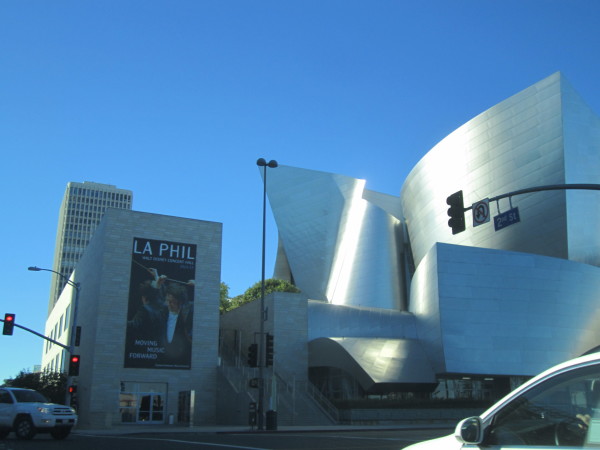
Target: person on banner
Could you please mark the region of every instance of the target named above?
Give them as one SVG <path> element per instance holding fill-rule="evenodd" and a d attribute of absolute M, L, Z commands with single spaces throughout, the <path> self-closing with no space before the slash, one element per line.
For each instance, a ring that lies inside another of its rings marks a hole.
<path fill-rule="evenodd" d="M 163 306 L 159 299 L 159 293 L 158 289 L 154 288 L 151 281 L 147 280 L 139 285 L 138 293 L 141 303 L 134 315 L 127 323 L 129 333 L 128 334 L 133 340 L 138 339 L 159 341 L 159 331 L 161 327 L 161 322 Z"/>
<path fill-rule="evenodd" d="M 166 294 L 167 286 L 172 282 L 180 284 L 185 286 L 186 296 L 186 302 L 188 297 L 189 298 L 193 299 L 195 286 L 195 280 L 189 280 L 186 282 L 175 280 L 169 278 L 165 275 L 159 275 L 158 271 L 154 268 L 149 268 L 148 271 L 152 276 L 152 286 L 159 291 L 159 302 L 166 307 Z"/>
<path fill-rule="evenodd" d="M 164 316 L 164 324 L 162 328 L 161 344 L 165 350 L 161 357 L 160 363 L 165 365 L 182 366 L 189 366 L 191 362 L 192 329 L 193 317 L 193 308 L 187 298 L 186 286 L 179 284 L 172 283 L 167 286 L 165 291 L 166 309 Z"/>

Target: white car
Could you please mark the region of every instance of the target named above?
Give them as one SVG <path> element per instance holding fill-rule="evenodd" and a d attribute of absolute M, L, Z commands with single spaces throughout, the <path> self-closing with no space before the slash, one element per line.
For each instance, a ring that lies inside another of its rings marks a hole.
<path fill-rule="evenodd" d="M 68 406 L 50 403 L 42 394 L 34 390 L 10 387 L 0 387 L 0 439 L 5 437 L 13 430 L 18 439 L 32 439 L 37 432 L 46 432 L 56 439 L 64 439 L 69 435 L 71 430 L 77 423 L 77 415 L 74 409 Z"/>
<path fill-rule="evenodd" d="M 465 419 L 458 423 L 454 434 L 444 437 L 411 445 L 404 450 L 452 450 L 485 448 L 490 450 L 497 449 L 513 449 L 600 448 L 600 353 L 594 353 L 558 365 L 538 375 L 503 398 L 480 416 Z"/>

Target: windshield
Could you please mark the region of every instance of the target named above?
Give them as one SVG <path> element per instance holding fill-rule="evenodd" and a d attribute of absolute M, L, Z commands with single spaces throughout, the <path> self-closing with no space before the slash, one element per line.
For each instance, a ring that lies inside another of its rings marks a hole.
<path fill-rule="evenodd" d="M 600 427 L 600 368 L 598 364 L 577 368 L 547 379 L 523 393 L 512 401 L 496 414 L 486 441 L 486 445 L 515 445 L 552 446 L 574 446 L 579 447 L 585 444 L 595 447 L 600 443 L 599 431 Z"/>
<path fill-rule="evenodd" d="M 30 390 L 13 390 L 12 392 L 18 402 L 25 403 L 33 403 L 35 402 L 48 403 L 48 401 L 44 395 L 36 391 Z"/>

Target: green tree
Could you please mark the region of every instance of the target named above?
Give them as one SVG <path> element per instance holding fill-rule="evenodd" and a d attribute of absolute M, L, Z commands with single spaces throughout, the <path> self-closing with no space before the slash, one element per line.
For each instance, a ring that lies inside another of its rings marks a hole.
<path fill-rule="evenodd" d="M 220 301 L 219 310 L 221 314 L 230 309 L 231 305 L 231 300 L 229 297 L 229 287 L 226 283 L 222 282 L 221 281 L 220 288 Z"/>
<path fill-rule="evenodd" d="M 14 378 L 4 380 L 5 386 L 33 389 L 42 393 L 52 402 L 61 404 L 65 401 L 67 382 L 67 378 L 66 374 L 58 372 L 30 372 L 23 370 Z"/>
<path fill-rule="evenodd" d="M 261 298 L 262 288 L 262 282 L 259 281 L 245 291 L 244 294 L 229 299 L 229 307 L 225 310 L 228 311 L 250 302 Z M 297 293 L 301 291 L 293 284 L 287 281 L 272 278 L 265 280 L 265 295 L 274 292 L 286 292 Z"/>

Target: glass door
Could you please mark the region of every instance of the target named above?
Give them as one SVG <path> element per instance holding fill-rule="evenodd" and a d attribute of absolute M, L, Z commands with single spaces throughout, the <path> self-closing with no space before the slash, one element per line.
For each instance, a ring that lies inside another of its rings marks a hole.
<path fill-rule="evenodd" d="M 129 382 L 123 381 L 121 385 L 119 399 L 119 405 L 121 420 L 122 423 L 156 424 L 165 422 L 166 412 L 167 387 L 166 383 L 157 383 Z"/>
<path fill-rule="evenodd" d="M 164 419 L 164 408 L 162 395 L 157 393 L 141 393 L 139 396 L 139 407 L 137 417 L 137 423 L 163 423 Z"/>

